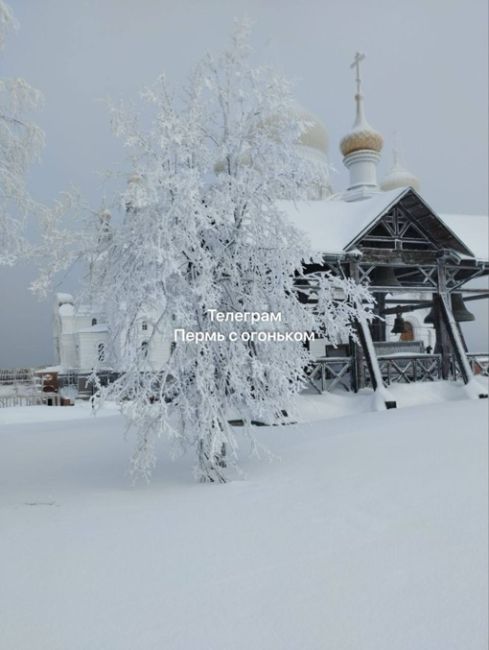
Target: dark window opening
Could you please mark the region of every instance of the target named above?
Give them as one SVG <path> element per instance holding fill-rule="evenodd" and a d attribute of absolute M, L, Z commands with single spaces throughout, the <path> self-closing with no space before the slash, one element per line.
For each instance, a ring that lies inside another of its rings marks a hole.
<path fill-rule="evenodd" d="M 103 343 L 99 343 L 98 346 L 98 360 L 99 362 L 103 362 L 105 359 L 105 344 Z"/>
<path fill-rule="evenodd" d="M 371 231 L 368 234 L 369 237 L 387 237 L 391 236 L 391 234 L 383 224 L 379 224 Z"/>
<path fill-rule="evenodd" d="M 141 345 L 141 349 L 143 357 L 146 358 L 147 358 L 149 350 L 149 345 L 148 341 L 143 341 Z"/>

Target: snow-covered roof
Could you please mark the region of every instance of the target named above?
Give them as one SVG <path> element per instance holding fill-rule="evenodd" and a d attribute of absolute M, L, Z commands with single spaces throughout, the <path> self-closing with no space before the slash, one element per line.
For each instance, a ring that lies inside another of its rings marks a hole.
<path fill-rule="evenodd" d="M 489 260 L 489 217 L 485 215 L 440 214 L 439 216 L 444 223 L 463 241 L 472 252 L 477 259 L 487 261 Z"/>
<path fill-rule="evenodd" d="M 64 303 L 59 306 L 59 314 L 62 316 L 73 316 L 74 314 L 74 308 L 73 304 L 69 303 Z"/>
<path fill-rule="evenodd" d="M 56 293 L 56 298 L 58 306 L 60 306 L 64 304 L 73 304 L 74 300 L 72 295 L 67 293 Z"/>
<path fill-rule="evenodd" d="M 289 218 L 294 225 L 308 236 L 315 251 L 336 254 L 343 252 L 348 245 L 361 233 L 367 228 L 378 215 L 382 213 L 405 192 L 407 188 L 402 188 L 384 192 L 378 192 L 365 199 L 349 202 L 336 198 L 318 201 L 278 201 L 279 207 Z"/>
<path fill-rule="evenodd" d="M 339 254 L 347 249 L 369 229 L 378 217 L 386 213 L 390 207 L 409 192 L 413 192 L 412 188 L 399 188 L 388 191 L 376 192 L 366 198 L 355 201 L 346 201 L 342 198 L 334 197 L 326 200 L 314 201 L 278 201 L 278 205 L 296 227 L 307 235 L 315 251 L 327 254 Z M 465 245 L 464 249 L 469 249 L 478 260 L 489 260 L 488 227 L 488 216 L 464 215 L 437 215 L 443 225 L 447 227 L 445 245 L 457 245 L 457 239 Z M 436 218 L 430 208 L 425 204 L 428 213 L 433 215 L 432 220 Z M 419 197 L 421 204 L 424 201 Z"/>

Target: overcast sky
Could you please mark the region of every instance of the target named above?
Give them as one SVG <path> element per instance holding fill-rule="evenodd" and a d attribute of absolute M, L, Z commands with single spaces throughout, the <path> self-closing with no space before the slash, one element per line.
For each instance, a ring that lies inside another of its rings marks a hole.
<path fill-rule="evenodd" d="M 363 73 L 367 115 L 371 124 L 383 133 L 386 143 L 380 169 L 381 176 L 390 166 L 393 131 L 400 132 L 405 165 L 420 177 L 422 194 L 438 212 L 487 214 L 487 189 L 488 21 L 486 0 L 267 0 L 9 0 L 21 26 L 19 31 L 11 36 L 0 61 L 0 76 L 21 76 L 44 93 L 45 103 L 36 120 L 46 132 L 47 143 L 41 164 L 34 168 L 29 181 L 33 196 L 48 202 L 69 185 L 76 185 L 91 204 L 98 208 L 104 189 L 99 172 L 124 166 L 124 153 L 111 134 L 102 98 L 136 98 L 138 91 L 164 71 L 177 86 L 205 51 L 221 49 L 227 42 L 234 16 L 246 15 L 253 20 L 256 62 L 273 63 L 295 81 L 297 100 L 319 116 L 327 126 L 330 140 L 329 158 L 336 171 L 331 179 L 335 190 L 341 190 L 347 181 L 337 143 L 354 121 L 353 72 L 348 68 L 357 49 L 368 54 Z M 23 265 L 10 270 L 0 269 L 0 367 L 43 364 L 53 362 L 51 318 L 52 300 L 39 304 L 26 289 L 33 272 Z M 487 347 L 483 326 L 468 330 L 474 347 Z M 477 310 L 487 325 L 487 307 L 479 304 Z M 64 288 L 72 288 L 68 279 Z"/>

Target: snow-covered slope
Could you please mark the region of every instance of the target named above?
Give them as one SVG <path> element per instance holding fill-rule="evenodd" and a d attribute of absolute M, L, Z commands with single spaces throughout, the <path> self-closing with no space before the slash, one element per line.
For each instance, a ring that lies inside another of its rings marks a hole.
<path fill-rule="evenodd" d="M 0 649 L 13 650 L 482 650 L 487 644 L 487 401 L 457 401 L 313 422 L 295 426 L 256 429 L 261 440 L 280 460 L 242 458 L 246 478 L 220 486 L 194 484 L 190 475 L 191 458 L 159 462 L 152 485 L 130 488 L 125 474 L 130 446 L 122 439 L 120 416 L 52 422 L 2 425 L 0 429 L 0 564 Z"/>

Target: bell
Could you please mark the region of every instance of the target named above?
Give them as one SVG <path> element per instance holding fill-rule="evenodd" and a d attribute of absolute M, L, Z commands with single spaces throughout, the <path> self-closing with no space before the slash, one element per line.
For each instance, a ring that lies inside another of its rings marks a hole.
<path fill-rule="evenodd" d="M 375 286 L 388 287 L 397 287 L 401 286 L 396 276 L 392 267 L 377 267 L 372 271 L 370 275 L 371 285 Z"/>
<path fill-rule="evenodd" d="M 406 328 L 406 323 L 402 316 L 401 312 L 398 312 L 395 318 L 393 327 L 391 331 L 392 334 L 402 334 L 405 332 Z"/>
<path fill-rule="evenodd" d="M 451 301 L 452 311 L 456 322 L 470 322 L 475 320 L 475 316 L 467 309 L 463 300 L 461 293 L 452 293 L 451 296 Z"/>
<path fill-rule="evenodd" d="M 470 322 L 475 320 L 475 316 L 467 309 L 463 300 L 461 293 L 453 293 L 451 296 L 451 305 L 453 314 L 456 322 Z M 434 316 L 434 307 L 432 307 L 430 311 L 424 319 L 424 324 L 434 324 L 435 321 Z"/>
<path fill-rule="evenodd" d="M 434 307 L 433 304 L 429 312 L 424 319 L 424 323 L 427 324 L 433 325 L 435 321 L 434 314 Z"/>

